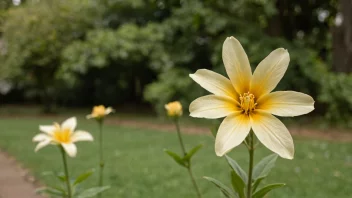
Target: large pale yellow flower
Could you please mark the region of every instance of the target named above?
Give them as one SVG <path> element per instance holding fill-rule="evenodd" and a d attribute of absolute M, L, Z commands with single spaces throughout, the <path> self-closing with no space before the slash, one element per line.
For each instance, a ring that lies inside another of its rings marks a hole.
<path fill-rule="evenodd" d="M 50 144 L 61 145 L 70 157 L 76 157 L 77 149 L 74 143 L 80 141 L 93 141 L 93 138 L 91 134 L 85 131 L 79 130 L 75 131 L 76 125 L 77 125 L 77 121 L 75 117 L 73 117 L 66 120 L 60 125 L 58 123 L 54 123 L 54 125 L 47 125 L 43 126 L 42 124 L 39 128 L 43 133 L 37 134 L 33 139 L 34 142 L 39 142 L 34 150 L 36 151 Z"/>
<path fill-rule="evenodd" d="M 308 95 L 299 92 L 289 91 L 279 91 L 271 92 L 278 84 L 287 69 L 290 59 L 287 50 L 280 48 L 273 51 L 263 60 L 259 64 L 253 74 L 252 73 L 248 58 L 243 48 L 238 40 L 233 37 L 229 37 L 224 41 L 222 52 L 222 56 L 226 71 L 230 79 L 209 70 L 201 69 L 190 75 L 192 79 L 205 89 L 214 94 L 201 97 L 193 101 L 189 106 L 190 116 L 195 117 L 213 119 L 225 117 L 219 128 L 216 138 L 215 147 L 215 151 L 218 156 L 222 156 L 228 152 L 233 148 L 241 144 L 252 129 L 256 136 L 266 147 L 284 158 L 292 159 L 294 155 L 294 146 L 292 138 L 289 132 L 283 123 L 273 115 L 280 116 L 296 116 L 309 113 L 314 109 L 314 99 Z"/>
<path fill-rule="evenodd" d="M 110 107 L 107 107 L 107 108 L 103 105 L 97 105 L 99 106 L 94 106 L 92 110 L 92 113 L 86 116 L 87 119 L 95 118 L 96 119 L 101 119 L 105 117 L 107 115 L 115 111 L 114 110 L 114 109 Z"/>

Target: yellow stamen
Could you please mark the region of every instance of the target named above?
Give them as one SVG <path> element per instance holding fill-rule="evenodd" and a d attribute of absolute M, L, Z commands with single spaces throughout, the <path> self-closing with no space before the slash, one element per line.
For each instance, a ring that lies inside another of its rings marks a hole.
<path fill-rule="evenodd" d="M 93 117 L 101 117 L 105 116 L 106 109 L 105 106 L 101 105 L 97 106 L 94 106 L 93 111 L 92 113 Z"/>
<path fill-rule="evenodd" d="M 254 110 L 257 104 L 256 102 L 255 104 L 255 99 L 254 95 L 248 92 L 246 93 L 245 93 L 239 97 L 240 99 L 240 106 L 245 114 L 249 114 L 250 112 Z"/>
<path fill-rule="evenodd" d="M 56 142 L 61 143 L 70 143 L 71 141 L 71 136 L 72 132 L 71 129 L 65 128 L 63 129 L 56 123 L 54 124 L 56 128 L 53 134 L 53 138 Z"/>

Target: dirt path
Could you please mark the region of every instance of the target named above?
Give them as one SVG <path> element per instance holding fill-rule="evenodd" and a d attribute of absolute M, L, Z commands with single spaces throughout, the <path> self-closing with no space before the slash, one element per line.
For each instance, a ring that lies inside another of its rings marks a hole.
<path fill-rule="evenodd" d="M 35 180 L 30 176 L 29 176 L 27 171 L 20 167 L 15 159 L 10 157 L 4 152 L 0 151 L 0 198 L 43 198 L 43 197 L 35 194 L 35 190 L 36 188 L 33 182 L 31 182 Z"/>

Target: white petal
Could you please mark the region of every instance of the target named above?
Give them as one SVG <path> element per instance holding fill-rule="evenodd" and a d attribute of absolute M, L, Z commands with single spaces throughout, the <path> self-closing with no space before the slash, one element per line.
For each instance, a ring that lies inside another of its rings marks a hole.
<path fill-rule="evenodd" d="M 107 115 L 115 111 L 114 110 L 114 109 L 110 107 L 108 107 L 107 109 L 106 107 L 105 114 L 106 115 Z"/>
<path fill-rule="evenodd" d="M 224 41 L 222 52 L 222 56 L 226 71 L 237 93 L 242 94 L 248 92 L 250 84 L 252 74 L 250 64 L 247 55 L 239 41 L 233 37 L 229 37 Z"/>
<path fill-rule="evenodd" d="M 196 82 L 205 89 L 210 92 L 216 95 L 221 96 L 225 96 L 233 98 L 237 98 L 237 94 L 230 80 L 223 76 L 219 74 L 209 70 L 205 69 L 199 69 L 193 74 L 188 75 Z"/>
<path fill-rule="evenodd" d="M 62 145 L 67 154 L 71 157 L 75 157 L 77 153 L 77 148 L 75 144 L 71 143 L 63 143 L 60 145 Z"/>
<path fill-rule="evenodd" d="M 89 132 L 79 130 L 75 132 L 74 132 L 72 136 L 72 142 L 83 141 L 93 141 L 93 137 L 92 136 Z"/>
<path fill-rule="evenodd" d="M 263 60 L 259 64 L 255 70 L 252 78 L 250 91 L 255 97 L 259 99 L 263 95 L 271 92 L 277 85 L 282 78 L 286 71 L 290 60 L 289 53 L 284 48 L 280 48 L 273 51 Z"/>
<path fill-rule="evenodd" d="M 244 140 L 248 134 L 251 128 L 250 120 L 248 116 L 244 114 L 240 113 L 235 113 L 225 118 L 221 124 L 217 133 L 215 143 L 215 151 L 217 156 L 222 156 L 228 152 L 235 147 L 241 144 Z"/>
<path fill-rule="evenodd" d="M 46 140 L 51 140 L 51 137 L 46 134 L 40 133 L 42 134 L 37 134 L 37 135 L 33 137 L 32 141 L 35 142 L 40 142 Z"/>
<path fill-rule="evenodd" d="M 43 132 L 48 134 L 52 134 L 56 129 L 56 127 L 52 125 L 40 125 L 39 128 L 39 130 Z"/>
<path fill-rule="evenodd" d="M 88 114 L 87 116 L 86 114 L 86 119 L 89 119 L 94 118 L 93 114 Z"/>
<path fill-rule="evenodd" d="M 299 92 L 289 91 L 276 91 L 278 92 L 273 92 L 263 96 L 257 102 L 258 104 L 257 109 L 259 109 L 272 114 L 280 116 L 297 116 L 301 115 L 306 114 L 314 110 L 314 100 L 311 96 Z"/>
<path fill-rule="evenodd" d="M 68 119 L 63 122 L 61 126 L 62 129 L 71 129 L 71 131 L 75 131 L 73 130 L 75 129 L 77 124 L 77 120 L 76 117 L 72 117 Z"/>
<path fill-rule="evenodd" d="M 231 98 L 213 95 L 209 95 L 198 98 L 191 103 L 189 108 L 190 114 L 191 117 L 204 118 L 219 118 L 224 117 L 238 111 L 238 107 L 236 107 L 237 102 Z"/>
<path fill-rule="evenodd" d="M 35 152 L 37 152 L 37 151 L 51 143 L 51 140 L 49 139 L 42 141 L 38 143 L 35 149 Z"/>
<path fill-rule="evenodd" d="M 251 123 L 253 130 L 255 134 L 262 144 L 266 146 L 267 148 L 281 156 L 282 158 L 293 159 L 294 153 L 294 147 L 293 140 L 288 130 L 282 122 L 271 114 L 259 111 L 255 111 L 255 112 L 251 114 Z"/>

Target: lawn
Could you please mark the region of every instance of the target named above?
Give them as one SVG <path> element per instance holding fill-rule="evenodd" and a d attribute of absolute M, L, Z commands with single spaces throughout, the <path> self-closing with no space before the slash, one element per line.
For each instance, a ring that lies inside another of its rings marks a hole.
<path fill-rule="evenodd" d="M 105 193 L 105 197 L 112 198 L 135 198 L 148 197 L 153 198 L 166 197 L 171 198 L 196 197 L 186 171 L 178 166 L 163 152 L 164 147 L 176 151 L 180 151 L 175 133 L 136 128 L 128 128 L 109 125 L 105 127 L 105 154 L 107 163 L 105 171 L 105 184 L 109 184 L 113 187 Z M 295 137 L 296 154 L 294 160 L 278 159 L 276 167 L 264 183 L 275 182 L 285 182 L 288 186 L 272 192 L 268 197 L 294 198 L 328 198 L 332 197 L 347 198 L 352 195 L 352 143 L 344 143 L 305 139 Z M 45 184 L 50 184 L 53 179 L 41 173 L 52 169 L 60 171 L 62 166 L 58 150 L 53 146 L 47 147 L 34 154 L 35 144 L 31 142 L 32 137 L 38 133 L 38 124 L 51 124 L 54 120 L 50 118 L 6 118 L 0 120 L 0 148 L 14 156 L 26 167 L 30 169 L 35 177 Z M 213 138 L 206 135 L 184 135 L 185 143 L 188 148 L 199 143 L 203 143 L 204 147 L 194 158 L 194 170 L 204 197 L 211 198 L 220 197 L 217 188 L 202 178 L 202 176 L 210 176 L 229 184 L 229 168 L 224 159 L 215 156 Z M 70 170 L 74 176 L 93 167 L 97 167 L 98 161 L 97 150 L 98 146 L 97 142 L 83 142 L 78 144 L 78 157 L 69 159 Z M 246 165 L 248 161 L 248 154 L 244 146 L 240 146 L 229 154 L 242 165 Z M 85 120 L 82 116 L 78 123 L 78 128 L 90 131 L 97 138 L 97 127 L 95 122 Z M 258 159 L 270 153 L 266 148 L 260 147 L 259 151 L 254 155 Z M 88 180 L 86 186 L 96 185 L 96 174 Z"/>

